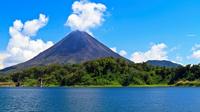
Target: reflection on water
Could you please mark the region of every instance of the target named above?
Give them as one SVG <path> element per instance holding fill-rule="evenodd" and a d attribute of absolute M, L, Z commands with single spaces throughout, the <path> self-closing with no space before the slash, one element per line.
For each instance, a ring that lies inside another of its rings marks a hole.
<path fill-rule="evenodd" d="M 199 112 L 200 108 L 200 88 L 0 88 L 0 112 Z"/>

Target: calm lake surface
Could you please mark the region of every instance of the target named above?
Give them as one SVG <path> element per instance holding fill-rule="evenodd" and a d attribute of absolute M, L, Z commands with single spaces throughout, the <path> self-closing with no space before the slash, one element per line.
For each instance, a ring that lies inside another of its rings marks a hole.
<path fill-rule="evenodd" d="M 0 88 L 0 112 L 200 112 L 200 88 L 182 88 L 171 87 L 167 88 Z"/>

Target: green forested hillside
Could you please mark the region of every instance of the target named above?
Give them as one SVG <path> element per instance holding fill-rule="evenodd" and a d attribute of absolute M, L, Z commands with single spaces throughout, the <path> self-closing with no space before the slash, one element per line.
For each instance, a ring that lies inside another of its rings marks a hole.
<path fill-rule="evenodd" d="M 92 61 L 81 64 L 77 64 L 71 65 L 70 64 L 64 65 L 55 65 L 57 64 L 46 66 L 41 66 L 35 67 L 12 73 L 5 75 L 1 75 L 0 82 L 14 82 L 18 86 L 41 86 L 39 85 L 48 86 L 105 86 L 120 86 L 149 85 L 187 85 L 192 86 L 199 85 L 200 73 L 200 65 L 188 65 L 184 67 L 173 68 L 159 67 L 152 66 L 145 63 L 140 64 L 136 64 L 123 59 L 105 58 Z"/>

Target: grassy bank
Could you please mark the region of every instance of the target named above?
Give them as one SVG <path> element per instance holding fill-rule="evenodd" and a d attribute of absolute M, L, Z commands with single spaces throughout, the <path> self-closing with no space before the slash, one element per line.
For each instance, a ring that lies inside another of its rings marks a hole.
<path fill-rule="evenodd" d="M 82 88 L 86 87 L 87 88 L 106 88 L 119 87 L 119 88 L 122 87 L 138 87 L 138 88 L 142 87 L 140 88 L 145 87 L 150 87 L 148 88 L 157 87 L 172 87 L 175 85 L 169 85 L 159 84 L 161 85 L 158 84 L 156 85 L 131 85 L 127 86 L 117 85 L 82 85 L 68 86 L 66 87 L 71 87 L 80 88 L 78 87 Z"/>
<path fill-rule="evenodd" d="M 149 88 L 156 87 L 200 87 L 200 82 L 199 80 L 197 81 L 179 81 L 172 85 L 164 84 L 157 84 L 145 85 L 147 84 L 137 85 L 131 84 L 127 86 L 123 86 L 119 84 L 107 85 L 76 85 L 68 86 L 52 85 L 54 84 L 50 85 L 44 85 L 41 87 L 61 87 L 76 88 L 113 88 L 120 87 L 118 88 L 123 87 L 149 87 Z M 16 84 L 13 82 L 0 82 L 0 87 L 16 87 Z M 24 84 L 20 85 L 20 87 L 40 87 L 39 85 L 35 84 L 36 85 L 31 85 L 26 83 L 22 83 Z"/>
<path fill-rule="evenodd" d="M 130 85 L 127 87 L 173 87 L 174 85 L 160 84 L 155 84 L 151 85 Z"/>
<path fill-rule="evenodd" d="M 188 87 L 200 87 L 200 81 L 180 81 L 176 83 L 175 86 L 179 86 Z"/>
<path fill-rule="evenodd" d="M 0 82 L 0 87 L 15 87 L 15 83 L 11 82 Z"/>
<path fill-rule="evenodd" d="M 123 86 L 119 84 L 120 85 L 80 85 L 66 86 L 52 85 L 43 85 L 43 87 L 61 87 L 76 88 L 119 88 L 124 87 L 126 86 Z M 155 84 L 153 85 L 131 85 L 125 87 L 173 87 L 175 85 L 160 84 Z M 0 87 L 15 87 L 15 83 L 11 82 L 0 82 Z M 37 86 L 23 85 L 19 86 L 22 87 L 39 87 L 41 86 Z"/>

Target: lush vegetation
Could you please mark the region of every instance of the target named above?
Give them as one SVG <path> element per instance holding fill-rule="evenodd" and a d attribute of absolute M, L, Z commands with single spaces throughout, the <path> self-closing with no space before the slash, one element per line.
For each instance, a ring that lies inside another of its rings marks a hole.
<path fill-rule="evenodd" d="M 105 58 L 97 60 L 88 62 L 82 64 L 78 64 L 56 65 L 57 64 L 46 66 L 42 66 L 34 67 L 17 72 L 11 73 L 7 75 L 0 75 L 0 82 L 14 82 L 18 86 L 41 86 L 39 85 L 48 86 L 139 86 L 146 85 L 144 86 L 151 85 L 170 85 L 185 86 L 183 85 L 190 86 L 199 86 L 200 84 L 200 69 L 200 65 L 188 65 L 184 67 L 172 68 L 160 67 L 156 67 L 146 64 L 147 63 L 136 64 L 123 59 Z"/>

